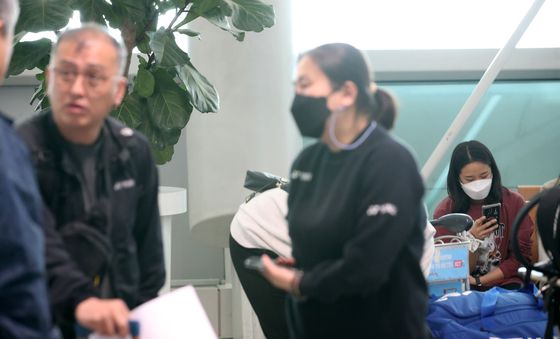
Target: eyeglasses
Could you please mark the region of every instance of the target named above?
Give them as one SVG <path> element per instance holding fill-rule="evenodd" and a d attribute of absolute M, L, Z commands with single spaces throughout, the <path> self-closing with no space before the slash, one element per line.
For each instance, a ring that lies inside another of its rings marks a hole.
<path fill-rule="evenodd" d="M 84 84 L 88 89 L 93 90 L 97 88 L 105 83 L 116 76 L 108 76 L 98 71 L 93 70 L 91 71 L 79 72 L 75 69 L 71 68 L 65 68 L 53 67 L 52 70 L 55 74 L 57 80 L 66 85 L 73 85 L 80 74 L 83 76 L 85 80 Z"/>

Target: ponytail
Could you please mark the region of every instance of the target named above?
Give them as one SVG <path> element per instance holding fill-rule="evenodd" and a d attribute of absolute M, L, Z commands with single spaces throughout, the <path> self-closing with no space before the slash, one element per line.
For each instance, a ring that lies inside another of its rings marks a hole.
<path fill-rule="evenodd" d="M 393 129 L 397 114 L 397 109 L 396 102 L 392 95 L 383 89 L 375 87 L 373 91 L 370 95 L 372 101 L 371 108 L 370 112 L 372 112 L 372 119 L 382 126 L 386 129 L 389 130 Z"/>

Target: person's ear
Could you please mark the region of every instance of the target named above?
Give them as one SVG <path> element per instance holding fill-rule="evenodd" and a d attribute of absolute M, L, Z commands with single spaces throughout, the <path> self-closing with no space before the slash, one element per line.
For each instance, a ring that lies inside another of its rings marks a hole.
<path fill-rule="evenodd" d="M 0 39 L 2 43 L 2 53 L 5 54 L 7 53 L 6 44 L 8 43 L 12 44 L 12 40 L 8 41 L 9 36 L 8 36 L 6 28 L 8 28 L 3 20 L 0 20 Z"/>
<path fill-rule="evenodd" d="M 52 75 L 50 69 L 50 65 L 46 67 L 45 72 L 45 82 L 47 87 L 45 92 L 48 97 L 50 95 L 49 90 L 51 88 L 50 83 L 51 77 Z"/>
<path fill-rule="evenodd" d="M 345 81 L 340 90 L 341 94 L 341 104 L 344 106 L 349 107 L 355 104 L 358 96 L 358 89 L 355 83 L 351 81 Z"/>
<path fill-rule="evenodd" d="M 127 81 L 126 77 L 122 76 L 117 80 L 113 104 L 115 108 L 116 107 L 120 105 L 127 91 Z"/>
<path fill-rule="evenodd" d="M 0 34 L 3 38 L 5 36 L 6 30 L 6 26 L 4 21 L 2 20 L 0 20 Z"/>

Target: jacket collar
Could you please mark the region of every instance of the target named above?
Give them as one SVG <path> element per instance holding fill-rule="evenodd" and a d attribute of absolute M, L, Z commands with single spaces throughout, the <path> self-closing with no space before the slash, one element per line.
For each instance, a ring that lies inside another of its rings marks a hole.
<path fill-rule="evenodd" d="M 102 160 L 98 164 L 98 169 L 117 161 L 124 163 L 129 160 L 130 154 L 128 150 L 119 139 L 117 135 L 117 130 L 106 117 L 101 132 L 101 138 L 104 138 L 101 153 Z M 47 135 L 47 140 L 50 140 L 52 146 L 48 148 L 55 160 L 60 162 L 62 169 L 69 174 L 76 174 L 77 170 L 67 150 L 66 141 L 60 132 L 54 121 L 51 109 L 46 114 L 46 125 L 45 131 Z"/>

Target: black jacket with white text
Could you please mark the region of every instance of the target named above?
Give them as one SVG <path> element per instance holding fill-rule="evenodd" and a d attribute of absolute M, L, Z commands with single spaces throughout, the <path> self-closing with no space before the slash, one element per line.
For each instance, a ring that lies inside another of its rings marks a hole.
<path fill-rule="evenodd" d="M 72 323 L 76 305 L 91 296 L 120 298 L 131 308 L 157 296 L 165 280 L 164 259 L 158 201 L 158 174 L 146 137 L 111 118 L 107 118 L 101 133 L 102 140 L 95 168 L 96 196 L 93 208 L 86 208 L 80 171 L 70 157 L 66 145 L 54 122 L 50 110 L 39 114 L 19 127 L 18 131 L 30 149 L 37 174 L 42 197 L 47 208 L 46 243 L 46 259 L 50 301 L 56 323 Z M 94 228 L 107 242 L 110 251 L 104 276 L 108 282 L 104 287 L 85 273 L 81 259 L 93 256 L 86 246 L 70 246 L 65 237 L 65 226 L 73 223 Z"/>

